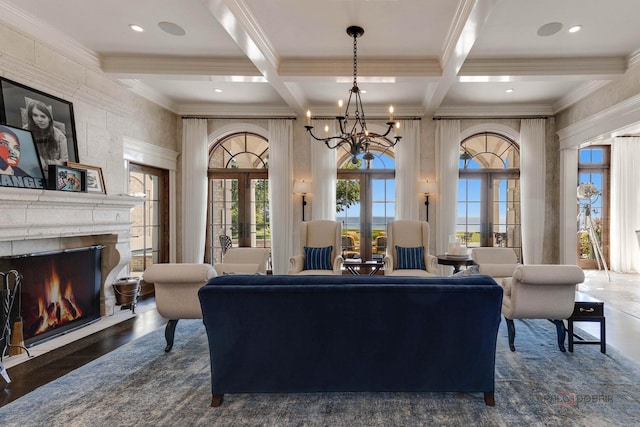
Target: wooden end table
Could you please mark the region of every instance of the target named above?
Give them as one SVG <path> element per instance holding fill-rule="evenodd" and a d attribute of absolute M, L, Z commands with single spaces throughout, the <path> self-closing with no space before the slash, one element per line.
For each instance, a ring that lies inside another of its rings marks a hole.
<path fill-rule="evenodd" d="M 453 266 L 454 270 L 454 274 L 460 271 L 462 266 L 470 266 L 475 264 L 469 255 L 463 256 L 458 256 L 445 254 L 443 255 L 437 255 L 438 264 L 444 265 Z"/>
<path fill-rule="evenodd" d="M 567 320 L 568 328 L 568 346 L 569 352 L 573 352 L 573 348 L 574 344 L 599 344 L 601 353 L 606 353 L 606 338 L 604 308 L 604 302 L 598 300 L 580 292 L 576 292 L 574 310 L 571 316 Z M 600 340 L 586 340 L 574 333 L 573 322 L 598 322 L 600 326 Z"/>

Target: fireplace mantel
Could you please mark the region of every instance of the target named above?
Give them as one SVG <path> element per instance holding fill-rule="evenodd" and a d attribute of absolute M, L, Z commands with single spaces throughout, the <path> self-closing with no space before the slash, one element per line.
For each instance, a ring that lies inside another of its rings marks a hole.
<path fill-rule="evenodd" d="M 121 270 L 130 260 L 130 241 L 131 209 L 144 202 L 144 198 L 125 195 L 110 195 L 98 193 L 79 193 L 4 187 L 0 188 L 0 257 L 26 254 L 45 251 L 66 249 L 96 244 L 105 244 L 102 263 L 102 307 L 103 315 L 112 314 L 115 300 L 110 284 L 114 282 Z"/>

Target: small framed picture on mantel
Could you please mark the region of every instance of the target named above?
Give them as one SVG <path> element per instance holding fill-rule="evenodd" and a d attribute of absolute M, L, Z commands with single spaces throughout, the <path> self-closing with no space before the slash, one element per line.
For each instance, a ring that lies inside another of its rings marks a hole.
<path fill-rule="evenodd" d="M 94 193 L 101 193 L 106 194 L 106 191 L 102 169 L 99 167 L 82 164 L 71 162 L 66 162 L 67 166 L 80 169 L 85 169 L 87 173 L 87 192 Z"/>

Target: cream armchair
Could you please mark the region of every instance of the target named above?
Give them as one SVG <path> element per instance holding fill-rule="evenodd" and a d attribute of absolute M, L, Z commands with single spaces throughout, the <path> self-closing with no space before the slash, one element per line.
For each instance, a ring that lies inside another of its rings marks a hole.
<path fill-rule="evenodd" d="M 514 319 L 549 319 L 556 325 L 559 350 L 564 352 L 565 328 L 563 320 L 571 316 L 574 309 L 576 285 L 584 281 L 584 274 L 581 268 L 574 265 L 520 265 L 515 268 L 513 276 L 502 280 L 502 286 L 504 290 L 502 306 L 502 313 L 507 324 L 510 351 L 515 351 L 515 328 Z"/>
<path fill-rule="evenodd" d="M 300 228 L 300 253 L 290 258 L 291 268 L 287 274 L 316 275 L 341 275 L 344 260 L 341 254 L 342 245 L 341 232 L 341 223 L 336 221 L 326 220 L 313 220 L 315 221 L 302 222 Z M 324 258 L 311 267 L 324 267 L 322 268 L 304 268 L 310 266 L 312 260 L 306 260 L 304 248 L 324 248 L 326 254 L 321 250 L 316 251 L 310 249 L 306 252 L 317 252 Z"/>
<path fill-rule="evenodd" d="M 146 269 L 143 274 L 144 280 L 149 283 L 154 283 L 156 306 L 161 316 L 169 320 L 165 328 L 166 352 L 170 351 L 173 345 L 176 326 L 179 319 L 201 319 L 202 315 L 200 304 L 197 293 L 200 288 L 206 284 L 209 279 L 216 276 L 216 272 L 210 264 L 169 263 L 155 264 Z"/>
<path fill-rule="evenodd" d="M 436 276 L 438 273 L 437 258 L 429 253 L 429 246 L 430 230 L 429 223 L 425 221 L 409 220 L 396 220 L 387 223 L 387 239 L 386 254 L 384 258 L 384 274 L 395 276 Z M 404 250 L 407 248 L 422 248 L 422 259 L 424 266 L 415 264 L 404 257 L 402 252 L 412 252 Z M 396 247 L 400 247 L 401 255 L 399 259 Z"/>
<path fill-rule="evenodd" d="M 475 264 L 479 266 L 479 273 L 485 275 L 491 276 L 496 282 L 500 283 L 504 277 L 512 277 L 516 267 L 519 265 L 516 254 L 512 248 L 498 247 L 480 247 L 471 249 L 471 257 Z"/>
<path fill-rule="evenodd" d="M 218 275 L 224 275 L 225 273 L 242 274 L 266 274 L 267 265 L 270 252 L 269 248 L 235 247 L 227 249 L 223 257 L 223 263 L 215 263 L 214 267 Z"/>

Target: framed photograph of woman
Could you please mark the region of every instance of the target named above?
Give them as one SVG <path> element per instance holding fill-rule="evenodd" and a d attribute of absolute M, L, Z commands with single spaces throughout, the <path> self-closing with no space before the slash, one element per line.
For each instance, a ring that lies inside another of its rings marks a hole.
<path fill-rule="evenodd" d="M 67 161 L 78 162 L 78 155 L 76 131 L 72 103 L 21 84 L 4 78 L 0 78 L 0 122 L 30 131 L 36 144 L 43 170 L 47 177 L 49 165 L 65 165 Z"/>
<path fill-rule="evenodd" d="M 106 191 L 102 169 L 99 167 L 87 165 L 71 162 L 67 162 L 66 165 L 74 168 L 85 169 L 87 175 L 86 179 L 87 183 L 87 192 L 98 193 L 102 193 L 106 194 Z"/>

